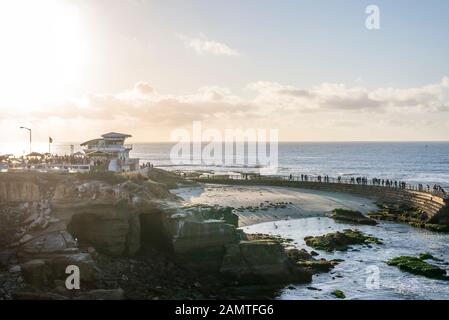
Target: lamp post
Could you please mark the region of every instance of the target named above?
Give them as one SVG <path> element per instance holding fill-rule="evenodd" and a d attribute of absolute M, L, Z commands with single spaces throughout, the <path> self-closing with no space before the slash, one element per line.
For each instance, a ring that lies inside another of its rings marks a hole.
<path fill-rule="evenodd" d="M 30 150 L 30 154 L 32 151 L 32 130 L 29 128 L 21 126 L 20 129 L 24 129 L 29 131 L 29 136 Z"/>

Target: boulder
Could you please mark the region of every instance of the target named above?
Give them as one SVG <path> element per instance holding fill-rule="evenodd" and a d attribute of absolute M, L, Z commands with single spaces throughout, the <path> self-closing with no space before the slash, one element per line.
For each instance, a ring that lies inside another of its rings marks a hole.
<path fill-rule="evenodd" d="M 225 223 L 230 224 L 238 228 L 239 220 L 239 216 L 233 212 L 233 208 L 231 207 L 212 206 L 204 205 L 196 205 L 191 207 L 186 210 L 196 218 L 200 220 L 223 220 Z"/>
<path fill-rule="evenodd" d="M 67 278 L 66 269 L 70 264 L 79 267 L 81 281 L 88 282 L 92 282 L 98 278 L 100 271 L 96 266 L 94 261 L 89 253 L 73 252 L 67 252 L 63 253 L 40 254 L 35 256 L 35 259 L 29 260 L 22 264 L 22 268 L 28 268 L 27 272 L 29 276 L 27 279 L 36 279 L 35 274 L 40 275 L 40 269 L 44 267 L 48 281 L 60 280 L 64 280 Z M 42 260 L 46 264 L 42 266 Z"/>
<path fill-rule="evenodd" d="M 418 256 L 419 259 L 422 260 L 428 260 L 441 261 L 439 262 L 443 261 L 442 259 L 438 258 L 427 252 L 423 252 L 425 253 L 420 253 Z"/>
<path fill-rule="evenodd" d="M 338 299 L 345 299 L 346 297 L 346 296 L 343 291 L 337 289 L 337 290 L 332 291 L 331 294 L 337 298 Z"/>
<path fill-rule="evenodd" d="M 45 229 L 48 225 L 48 221 L 46 218 L 42 217 L 39 217 L 31 223 L 29 227 L 29 230 L 40 230 Z"/>
<path fill-rule="evenodd" d="M 204 221 L 180 221 L 178 225 L 178 230 L 173 241 L 175 253 L 182 253 L 200 250 L 207 248 L 224 247 L 225 245 L 236 241 L 236 229 L 235 227 L 220 220 L 206 220 Z"/>
<path fill-rule="evenodd" d="M 14 265 L 10 267 L 9 270 L 10 273 L 20 273 L 21 271 L 22 270 L 20 265 Z"/>
<path fill-rule="evenodd" d="M 33 239 L 33 235 L 32 237 L 30 234 L 26 234 L 22 236 L 19 241 L 19 244 L 23 244 Z"/>
<path fill-rule="evenodd" d="M 311 260 L 307 260 L 299 261 L 298 260 L 297 265 L 313 273 L 313 274 L 323 272 L 328 272 L 334 268 L 339 262 L 335 260 L 317 259 L 318 260 L 313 259 Z"/>
<path fill-rule="evenodd" d="M 30 241 L 27 237 L 27 241 L 20 246 L 18 250 L 18 256 L 23 259 L 27 258 L 31 259 L 43 254 L 62 253 L 77 247 L 76 242 L 73 238 L 68 232 L 64 231 L 58 231 L 50 233 L 38 233 L 33 236 L 31 235 L 25 235 L 20 242 L 24 242 L 22 240 L 23 239 L 28 236 L 32 239 Z"/>
<path fill-rule="evenodd" d="M 59 254 L 53 255 L 45 259 L 47 264 L 50 266 L 52 278 L 57 279 L 66 279 L 68 275 L 65 273 L 67 266 L 72 265 L 79 267 L 80 271 L 80 277 L 81 281 L 91 282 L 97 279 L 100 271 L 96 266 L 90 254 L 86 253 L 78 253 L 76 254 Z"/>
<path fill-rule="evenodd" d="M 30 284 L 37 287 L 44 286 L 48 284 L 48 279 L 47 274 L 49 270 L 45 260 L 41 259 L 35 259 L 28 261 L 22 265 L 22 273 L 25 281 Z"/>
<path fill-rule="evenodd" d="M 401 270 L 414 274 L 424 276 L 429 278 L 449 280 L 445 270 L 423 260 L 428 257 L 422 257 L 400 256 L 391 259 L 387 261 L 387 265 L 396 266 Z"/>
<path fill-rule="evenodd" d="M 286 248 L 288 249 L 285 249 L 287 256 L 294 260 L 294 261 L 305 260 L 312 260 L 313 258 L 313 256 L 304 249 L 290 248 Z"/>
<path fill-rule="evenodd" d="M 357 211 L 349 210 L 338 208 L 339 209 L 335 209 L 332 211 L 331 218 L 332 218 L 338 221 L 350 222 L 358 224 L 372 225 L 376 225 L 377 223 L 375 220 L 368 217 L 362 214 L 361 212 Z"/>
<path fill-rule="evenodd" d="M 25 226 L 27 224 L 33 223 L 32 222 L 39 218 L 39 214 L 36 212 L 32 214 L 25 219 L 24 222 Z"/>
<path fill-rule="evenodd" d="M 341 232 L 338 231 L 334 233 L 331 233 L 320 236 L 314 236 L 305 237 L 304 239 L 307 245 L 316 249 L 330 251 L 328 252 L 337 251 L 344 251 L 348 249 L 351 245 L 375 243 L 373 244 L 382 244 L 381 240 L 372 236 L 365 234 L 358 230 L 345 229 Z"/>
<path fill-rule="evenodd" d="M 224 275 L 236 280 L 243 284 L 274 284 L 297 283 L 311 282 L 311 273 L 295 265 L 292 261 L 286 254 L 279 242 L 270 240 L 257 240 L 255 241 L 242 241 L 227 246 L 226 251 L 220 271 Z"/>
<path fill-rule="evenodd" d="M 173 239 L 173 249 L 176 257 L 180 260 L 198 268 L 218 270 L 221 264 L 222 259 L 225 252 L 225 246 L 232 243 L 239 241 L 239 234 L 234 226 L 227 224 L 220 220 L 190 221 L 181 220 L 177 222 Z"/>

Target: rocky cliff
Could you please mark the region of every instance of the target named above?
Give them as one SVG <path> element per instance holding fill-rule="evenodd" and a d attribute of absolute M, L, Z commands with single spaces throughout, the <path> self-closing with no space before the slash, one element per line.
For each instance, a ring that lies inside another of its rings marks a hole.
<path fill-rule="evenodd" d="M 34 174 L 26 173 L 17 174 L 2 173 L 0 177 L 0 266 L 21 273 L 26 282 L 36 285 L 46 286 L 67 277 L 65 270 L 68 265 L 74 264 L 80 268 L 82 283 L 91 283 L 97 279 L 99 271 L 91 254 L 98 252 L 112 256 L 131 256 L 140 250 L 141 242 L 140 214 L 161 216 L 160 200 L 177 200 L 162 184 L 138 176 L 132 177 L 101 175 Z"/>
<path fill-rule="evenodd" d="M 216 273 L 236 283 L 253 285 L 272 284 L 302 283 L 311 281 L 311 273 L 295 263 L 287 254 L 283 247 L 278 241 L 270 240 L 249 240 L 246 234 L 236 228 L 238 224 L 238 216 L 232 212 L 231 208 L 198 206 L 185 210 L 183 214 L 176 214 L 171 217 L 173 237 L 173 249 L 178 260 L 194 268 Z"/>
<path fill-rule="evenodd" d="M 280 244 L 272 241 L 249 241 L 243 232 L 238 229 L 238 216 L 229 208 L 204 207 L 183 207 L 177 197 L 168 191 L 168 186 L 175 187 L 178 183 L 176 176 L 153 168 L 149 176 L 108 174 L 72 174 L 0 173 L 0 272 L 6 271 L 5 283 L 0 285 L 8 288 L 2 296 L 11 299 L 13 292 L 17 298 L 102 298 L 117 298 L 125 295 L 140 298 L 154 295 L 152 283 L 168 278 L 175 289 L 180 284 L 188 288 L 187 293 L 208 291 L 195 284 L 199 280 L 190 280 L 190 274 L 199 279 L 209 275 L 213 277 L 212 283 L 220 283 L 213 291 L 221 290 L 229 284 L 277 284 L 307 282 L 311 281 L 310 273 L 292 261 Z M 65 290 L 66 267 L 75 264 L 80 270 L 83 290 L 73 293 Z M 146 275 L 150 269 L 154 276 L 149 284 L 141 280 L 142 273 L 136 273 L 136 269 Z M 180 290 L 173 290 L 164 297 L 172 298 L 180 294 Z M 161 266 L 152 270 L 152 264 Z M 117 274 L 119 281 L 110 274 Z"/>

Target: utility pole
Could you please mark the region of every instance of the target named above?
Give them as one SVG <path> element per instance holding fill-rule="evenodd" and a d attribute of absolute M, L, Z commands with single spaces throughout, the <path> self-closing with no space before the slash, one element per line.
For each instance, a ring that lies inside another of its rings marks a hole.
<path fill-rule="evenodd" d="M 29 128 L 21 126 L 20 129 L 24 129 L 29 131 L 29 145 L 30 143 L 29 151 L 31 154 L 32 150 L 32 130 Z"/>

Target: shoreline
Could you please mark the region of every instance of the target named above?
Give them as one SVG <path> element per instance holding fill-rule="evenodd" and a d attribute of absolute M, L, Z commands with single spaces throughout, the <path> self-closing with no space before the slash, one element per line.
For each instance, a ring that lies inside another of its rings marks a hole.
<path fill-rule="evenodd" d="M 334 192 L 271 186 L 240 186 L 213 184 L 206 184 L 194 187 L 187 187 L 170 190 L 175 194 L 181 197 L 186 204 L 201 205 L 217 205 L 225 207 L 232 207 L 239 218 L 239 227 L 245 227 L 259 223 L 300 218 L 308 217 L 323 216 L 330 212 L 334 209 L 340 207 L 347 209 L 360 211 L 365 214 L 373 210 L 378 210 L 372 199 L 342 193 Z"/>
<path fill-rule="evenodd" d="M 269 227 L 281 230 L 283 225 L 297 226 L 312 232 L 313 227 L 295 220 L 301 218 L 322 217 L 336 208 L 343 208 L 367 213 L 379 209 L 372 199 L 339 192 L 261 185 L 236 185 L 200 184 L 162 170 L 152 169 L 147 176 L 109 173 L 70 174 L 4 174 L 5 180 L 0 183 L 0 194 L 2 226 L 12 231 L 4 234 L 0 253 L 5 257 L 3 273 L 11 280 L 5 297 L 27 299 L 77 298 L 57 286 L 64 277 L 63 266 L 75 260 L 82 264 L 84 282 L 90 285 L 81 293 L 90 299 L 98 298 L 90 289 L 102 289 L 102 297 L 135 298 L 158 298 L 191 297 L 205 298 L 242 296 L 237 291 L 244 286 L 274 284 L 278 286 L 295 283 L 310 283 L 312 279 L 309 270 L 289 257 L 289 252 L 278 241 L 247 237 L 242 229 L 265 222 L 287 220 L 279 223 L 269 223 Z M 152 273 L 147 279 L 163 288 L 155 290 L 154 286 L 138 282 L 149 269 L 161 271 L 164 266 L 170 266 L 171 280 L 167 280 L 163 273 Z M 256 288 L 243 295 L 247 297 L 261 296 L 262 292 Z M 310 258 L 306 266 L 327 263 Z M 118 280 L 106 276 L 112 272 L 122 278 Z M 183 271 L 188 270 L 191 277 L 187 279 Z M 42 276 L 50 271 L 51 278 Z M 19 288 L 25 283 L 31 287 Z M 217 287 L 222 289 L 217 295 Z"/>
<path fill-rule="evenodd" d="M 445 191 L 440 192 L 436 191 L 432 193 L 419 191 L 413 189 L 400 187 L 382 186 L 375 184 L 358 183 L 337 183 L 330 181 L 312 181 L 293 179 L 285 179 L 273 177 L 263 177 L 259 176 L 251 177 L 245 176 L 238 179 L 233 179 L 228 176 L 220 176 L 218 177 L 192 178 L 195 182 L 223 185 L 228 185 L 244 187 L 246 186 L 288 187 L 289 190 L 298 190 L 305 189 L 308 191 L 315 190 L 319 191 L 336 192 L 346 196 L 351 195 L 375 200 L 379 205 L 386 206 L 393 209 L 393 216 L 387 215 L 387 219 L 392 218 L 418 224 L 423 227 L 427 227 L 431 229 L 442 230 L 448 229 L 449 221 L 449 198 Z"/>

